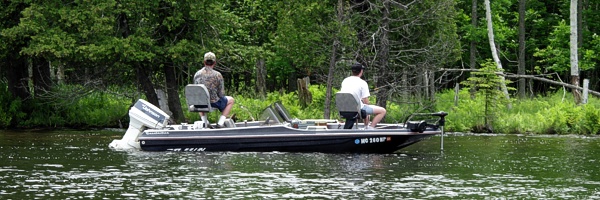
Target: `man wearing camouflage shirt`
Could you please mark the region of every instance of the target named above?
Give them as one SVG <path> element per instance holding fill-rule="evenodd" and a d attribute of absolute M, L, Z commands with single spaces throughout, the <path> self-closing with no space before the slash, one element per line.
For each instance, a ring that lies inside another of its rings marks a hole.
<path fill-rule="evenodd" d="M 232 108 L 234 103 L 234 99 L 230 96 L 225 96 L 224 83 L 223 77 L 220 72 L 213 69 L 216 64 L 216 58 L 215 53 L 209 52 L 204 55 L 204 67 L 200 70 L 194 75 L 194 84 L 204 84 L 207 88 L 209 92 L 210 96 L 211 106 L 217 108 L 221 111 L 221 115 L 217 123 L 217 127 L 224 127 L 224 123 Z M 200 112 L 200 116 L 204 123 L 208 124 L 206 113 Z"/>

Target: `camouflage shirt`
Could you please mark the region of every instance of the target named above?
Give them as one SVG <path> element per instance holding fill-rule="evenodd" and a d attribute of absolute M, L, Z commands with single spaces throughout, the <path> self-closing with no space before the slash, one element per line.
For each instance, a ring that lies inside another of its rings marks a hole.
<path fill-rule="evenodd" d="M 194 84 L 204 84 L 207 88 L 210 95 L 211 104 L 219 100 L 219 98 L 225 96 L 224 85 L 224 81 L 221 73 L 215 70 L 210 67 L 205 66 L 194 75 Z"/>

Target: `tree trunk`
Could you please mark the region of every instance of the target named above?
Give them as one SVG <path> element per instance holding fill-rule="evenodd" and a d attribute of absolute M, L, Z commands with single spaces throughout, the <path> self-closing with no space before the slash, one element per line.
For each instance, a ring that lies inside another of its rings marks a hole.
<path fill-rule="evenodd" d="M 409 95 L 410 95 L 409 88 L 410 88 L 408 78 L 409 80 L 408 73 L 409 73 L 407 69 L 405 67 L 403 70 L 402 68 L 401 79 L 401 88 L 399 92 L 403 101 L 408 102 L 410 98 Z"/>
<path fill-rule="evenodd" d="M 260 96 L 261 97 L 265 97 L 266 93 L 266 73 L 265 62 L 264 58 L 259 58 L 256 62 L 256 70 L 257 68 L 256 77 L 257 75 L 256 82 L 256 90 Z"/>
<path fill-rule="evenodd" d="M 431 73 L 431 71 L 423 69 L 423 71 L 424 71 L 422 76 L 420 76 L 422 80 L 418 82 L 422 82 L 423 83 L 419 84 L 423 89 L 422 89 L 418 91 L 423 93 L 423 98 L 418 98 L 420 102 L 421 100 L 422 99 L 429 99 L 429 73 Z"/>
<path fill-rule="evenodd" d="M 476 67 L 476 50 L 477 52 L 476 45 L 476 41 L 473 39 L 471 39 L 470 44 L 470 67 L 471 69 L 475 69 Z M 475 30 L 477 27 L 477 21 L 478 17 L 477 12 L 477 0 L 472 0 L 471 13 L 471 24 Z"/>
<path fill-rule="evenodd" d="M 231 90 L 232 86 L 231 81 L 232 83 L 232 74 L 229 72 L 228 72 L 222 71 L 224 72 L 220 72 L 223 78 L 223 82 L 225 90 Z"/>
<path fill-rule="evenodd" d="M 582 15 L 583 4 L 583 0 L 578 0 L 577 9 L 577 32 L 578 44 L 578 48 L 582 46 L 583 38 L 583 27 L 584 29 Z M 582 60 L 582 55 L 580 54 L 578 54 L 578 60 Z"/>
<path fill-rule="evenodd" d="M 29 80 L 27 63 L 25 57 L 19 55 L 15 55 L 12 57 L 8 58 L 8 68 L 7 72 L 6 77 L 8 81 L 8 89 L 12 96 L 20 98 L 22 100 L 26 100 L 30 98 L 29 86 L 28 82 Z"/>
<path fill-rule="evenodd" d="M 52 85 L 52 81 L 50 77 L 50 68 L 49 64 L 47 60 L 43 58 L 36 58 L 34 63 L 32 71 L 33 82 L 34 92 L 34 96 L 39 97 L 39 96 L 44 94 L 49 91 Z"/>
<path fill-rule="evenodd" d="M 423 87 L 424 85 L 424 76 L 426 76 L 426 70 L 423 68 L 418 68 L 416 69 L 415 70 L 417 75 L 414 78 L 414 85 L 417 87 L 414 89 L 409 89 L 409 92 L 413 92 L 412 93 L 419 103 L 421 102 L 421 99 L 423 95 L 423 89 L 427 87 Z"/>
<path fill-rule="evenodd" d="M 339 45 L 339 40 L 336 34 L 333 38 L 333 43 L 330 57 L 329 68 L 327 79 L 326 94 L 324 109 L 324 119 L 330 119 L 330 113 L 331 101 L 332 97 L 333 83 L 335 69 L 337 58 L 336 60 L 337 54 L 337 49 Z M 337 22 L 340 23 L 342 22 L 344 13 L 343 12 L 343 0 L 338 0 L 337 9 Z"/>
<path fill-rule="evenodd" d="M 367 48 L 366 47 L 369 43 L 369 35 L 367 32 L 367 28 L 370 24 L 366 20 L 362 19 L 356 21 L 356 37 L 359 47 L 358 45 L 357 49 Z M 366 0 L 353 0 L 351 4 L 352 10 L 354 13 L 367 13 L 369 10 L 369 4 L 364 2 Z M 368 61 L 363 54 L 359 51 L 355 51 L 353 56 L 356 61 L 357 62 L 367 67 L 368 68 L 375 67 L 377 63 L 372 63 Z"/>
<path fill-rule="evenodd" d="M 431 94 L 429 98 L 430 101 L 435 101 L 436 97 L 435 96 L 436 92 L 435 81 L 435 74 L 432 70 L 432 72 L 430 72 L 429 82 L 429 86 L 430 94 Z"/>
<path fill-rule="evenodd" d="M 526 4 L 526 0 L 519 0 L 519 45 L 518 68 L 518 74 L 521 75 L 525 75 L 525 70 L 526 66 L 525 59 L 525 50 L 526 45 L 525 40 L 525 30 Z M 518 94 L 519 98 L 525 98 L 526 94 L 526 82 L 524 78 L 520 78 L 518 82 Z"/>
<path fill-rule="evenodd" d="M 494 37 L 492 20 L 491 13 L 490 2 L 489 0 L 485 0 L 484 2 L 486 11 L 486 16 L 488 32 L 488 36 L 491 50 L 492 56 L 497 65 L 497 68 L 501 70 L 503 69 L 502 65 L 499 58 L 495 44 Z M 507 100 L 511 100 L 505 83 L 505 79 L 502 75 L 500 78 L 502 82 L 501 84 L 501 88 Z M 512 106 L 512 104 L 508 103 L 509 110 Z"/>
<path fill-rule="evenodd" d="M 298 74 L 295 72 L 294 72 L 290 74 L 287 81 L 287 85 L 288 91 L 293 91 L 297 90 L 297 86 L 296 81 L 298 78 Z"/>
<path fill-rule="evenodd" d="M 251 87 L 253 78 L 253 73 L 249 71 L 248 71 L 244 73 L 244 84 L 243 89 L 248 90 L 253 90 L 256 88 Z"/>
<path fill-rule="evenodd" d="M 168 107 L 172 114 L 172 119 L 177 123 L 186 121 L 185 116 L 183 113 L 181 102 L 179 96 L 179 89 L 177 82 L 176 67 L 168 64 L 164 65 L 166 86 L 167 98 Z"/>
<path fill-rule="evenodd" d="M 377 71 L 377 77 L 375 83 L 377 88 L 372 92 L 376 92 L 376 105 L 386 108 L 387 100 L 387 94 L 388 88 L 385 86 L 386 84 L 385 80 L 388 75 L 386 74 L 388 69 L 389 53 L 390 46 L 389 45 L 389 28 L 390 6 L 390 2 L 386 0 L 383 4 L 384 4 L 383 13 L 381 24 L 381 30 L 382 34 L 380 38 L 380 42 L 379 59 L 379 68 Z"/>
<path fill-rule="evenodd" d="M 470 45 L 470 67 L 471 69 L 475 69 L 476 67 L 476 50 L 477 52 L 476 45 L 476 41 L 472 39 L 471 38 Z M 477 28 L 477 18 L 478 20 L 477 11 L 477 0 L 472 0 L 471 19 L 471 25 L 475 28 Z"/>
<path fill-rule="evenodd" d="M 150 67 L 146 67 L 142 66 L 142 64 L 138 62 L 134 63 L 136 71 L 136 76 L 139 84 L 146 97 L 148 102 L 158 107 L 160 106 L 158 101 L 158 97 L 156 93 L 152 82 L 150 78 L 149 78 L 152 73 L 152 68 Z"/>
<path fill-rule="evenodd" d="M 240 83 L 242 82 L 240 76 L 241 78 L 240 73 L 232 73 L 232 79 L 229 81 L 233 81 L 231 83 L 231 87 L 233 90 L 234 91 L 240 91 Z"/>
<path fill-rule="evenodd" d="M 577 10 L 578 0 L 571 0 L 570 7 L 570 55 L 571 77 L 571 84 L 579 87 L 579 83 L 578 50 L 577 17 Z M 575 102 L 577 104 L 581 103 L 581 96 L 580 91 L 576 90 L 572 90 Z"/>
<path fill-rule="evenodd" d="M 58 62 L 56 66 L 56 83 L 59 84 L 64 84 L 65 75 L 64 72 L 64 64 L 62 62 Z"/>
<path fill-rule="evenodd" d="M 297 80 L 299 76 L 298 75 L 298 70 L 293 62 L 291 65 L 291 67 L 294 71 L 288 78 L 288 91 L 293 91 L 297 90 L 299 86 L 297 84 Z"/>
<path fill-rule="evenodd" d="M 297 78 L 298 92 L 298 93 L 300 105 L 302 108 L 306 108 L 312 101 L 312 95 L 309 90 L 309 84 L 310 80 L 309 77 L 304 77 L 306 78 L 298 79 Z"/>
<path fill-rule="evenodd" d="M 330 109 L 332 94 L 333 81 L 334 75 L 334 71 L 336 63 L 337 46 L 338 46 L 339 41 L 335 37 L 332 47 L 332 51 L 330 57 L 329 69 L 328 73 L 326 91 L 326 95 L 324 109 L 324 119 L 330 119 Z M 341 2 L 343 0 L 337 0 Z"/>
<path fill-rule="evenodd" d="M 470 68 L 472 69 L 476 69 L 476 62 L 477 58 L 476 57 L 477 45 L 475 40 L 471 38 L 470 45 Z M 477 12 L 477 1 L 479 0 L 472 0 L 471 15 L 471 24 L 475 30 L 477 27 L 477 21 L 478 17 Z M 476 88 L 474 87 L 470 89 L 471 98 L 474 99 L 475 97 L 476 92 Z"/>

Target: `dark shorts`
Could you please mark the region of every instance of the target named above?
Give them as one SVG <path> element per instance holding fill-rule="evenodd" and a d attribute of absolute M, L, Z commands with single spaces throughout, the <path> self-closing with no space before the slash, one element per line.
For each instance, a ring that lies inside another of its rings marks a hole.
<path fill-rule="evenodd" d="M 217 101 L 213 103 L 211 103 L 211 106 L 215 108 L 219 109 L 220 112 L 222 112 L 225 108 L 228 102 L 228 101 L 227 97 L 224 96 L 222 97 Z"/>

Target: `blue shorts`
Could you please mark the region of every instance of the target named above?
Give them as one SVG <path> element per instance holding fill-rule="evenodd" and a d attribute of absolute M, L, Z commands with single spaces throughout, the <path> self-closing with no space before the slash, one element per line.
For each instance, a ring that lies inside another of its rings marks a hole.
<path fill-rule="evenodd" d="M 372 114 L 374 113 L 374 109 L 368 105 L 364 105 L 362 109 L 360 110 L 364 110 L 366 113 L 367 114 Z"/>
<path fill-rule="evenodd" d="M 220 112 L 222 112 L 225 108 L 228 102 L 228 100 L 226 96 L 222 96 L 219 100 L 213 103 L 211 103 L 211 106 L 215 108 L 219 109 Z"/>

